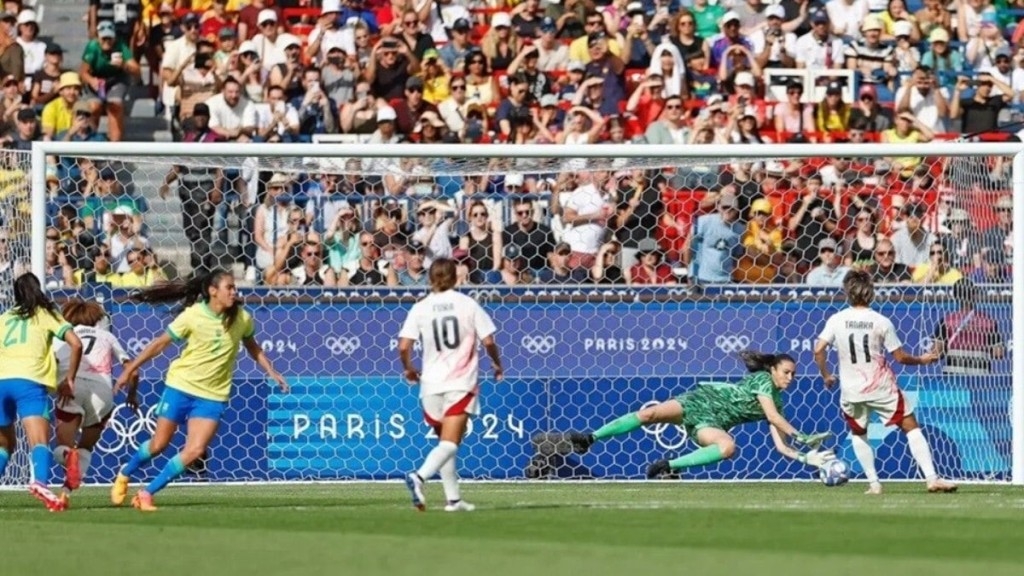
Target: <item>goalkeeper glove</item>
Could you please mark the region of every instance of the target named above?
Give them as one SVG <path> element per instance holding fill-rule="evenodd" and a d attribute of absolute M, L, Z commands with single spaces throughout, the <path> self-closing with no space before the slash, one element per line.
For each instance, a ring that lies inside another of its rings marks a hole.
<path fill-rule="evenodd" d="M 807 447 L 812 449 L 817 449 L 825 440 L 831 436 L 831 432 L 825 432 L 809 434 L 798 433 L 793 436 L 794 442 L 798 445 Z"/>
<path fill-rule="evenodd" d="M 833 451 L 829 449 L 820 451 L 816 450 L 806 453 L 799 453 L 796 459 L 800 462 L 817 468 L 820 468 L 830 461 L 836 458 Z"/>

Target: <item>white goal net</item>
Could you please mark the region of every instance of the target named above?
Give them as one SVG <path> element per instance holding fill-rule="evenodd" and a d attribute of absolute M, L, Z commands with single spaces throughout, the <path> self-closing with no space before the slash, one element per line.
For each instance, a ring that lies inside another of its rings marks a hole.
<path fill-rule="evenodd" d="M 437 146 L 48 144 L 14 163 L 23 177 L 31 172 L 35 198 L 24 183 L 2 198 L 7 251 L 0 244 L 0 265 L 30 264 L 59 298 L 82 297 L 102 301 L 112 317 L 112 329 L 133 355 L 170 322 L 169 310 L 133 304 L 125 297 L 136 287 L 217 267 L 234 271 L 265 348 L 292 385 L 292 394 L 279 394 L 248 359 L 240 361 L 230 407 L 199 476 L 212 481 L 247 481 L 398 478 L 431 447 L 414 391 L 402 379 L 395 347 L 399 325 L 425 285 L 424 267 L 437 255 L 458 259 L 463 290 L 477 298 L 496 320 L 507 380 L 495 385 L 484 368 L 482 415 L 474 421 L 459 464 L 464 476 L 485 479 L 556 478 L 638 479 L 649 461 L 691 450 L 693 445 L 679 427 L 661 425 L 604 443 L 586 455 L 572 454 L 562 436 L 673 396 L 700 382 L 737 380 L 745 371 L 736 354 L 745 349 L 786 352 L 798 359 L 798 379 L 784 396 L 785 414 L 799 429 L 834 432 L 832 444 L 843 459 L 855 463 L 836 393 L 823 389 L 810 350 L 826 318 L 845 303 L 837 287 L 848 267 L 868 267 L 880 283 L 876 308 L 892 319 L 907 350 L 917 354 L 943 345 L 944 361 L 926 368 L 897 367 L 898 379 L 930 439 L 939 473 L 960 480 L 1008 481 L 1023 465 L 1013 423 L 1024 423 L 1024 402 L 1014 403 L 1013 343 L 1020 338 L 1013 314 L 1014 243 L 1015 194 L 1012 145 L 941 144 L 913 147 L 851 145 L 723 146 Z M 144 367 L 140 414 L 119 405 L 96 450 L 90 481 L 105 482 L 154 427 L 153 411 L 171 353 Z M 738 455 L 723 464 L 686 472 L 686 479 L 810 479 L 811 471 L 776 454 L 763 424 L 736 428 Z M 868 428 L 883 478 L 912 479 L 919 475 L 901 434 L 877 421 Z M 28 471 L 21 459 L 0 483 L 25 483 Z"/>

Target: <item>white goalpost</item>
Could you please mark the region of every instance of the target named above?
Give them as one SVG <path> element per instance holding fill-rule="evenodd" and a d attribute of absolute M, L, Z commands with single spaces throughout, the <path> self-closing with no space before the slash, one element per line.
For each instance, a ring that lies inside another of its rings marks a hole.
<path fill-rule="evenodd" d="M 806 284 L 826 237 L 858 266 L 880 266 L 858 238 L 870 235 L 872 245 L 906 227 L 904 213 L 920 219 L 942 246 L 961 247 L 963 275 L 976 278 L 976 309 L 995 325 L 991 334 L 969 334 L 985 355 L 965 373 L 946 360 L 926 368 L 895 368 L 930 439 L 940 473 L 957 481 L 1024 483 L 1024 143 L 709 145 L 461 145 L 231 144 L 36 142 L 19 164 L 27 176 L 20 211 L 7 207 L 6 224 L 23 253 L 10 255 L 42 278 L 54 278 L 54 246 L 46 240 L 64 205 L 89 232 L 80 243 L 74 286 L 57 279 L 50 287 L 59 299 L 78 296 L 102 301 L 111 315 L 113 333 L 135 354 L 170 321 L 168 311 L 133 304 L 94 267 L 97 254 L 116 260 L 105 246 L 129 213 L 135 219 L 139 257 L 152 252 L 163 277 L 187 276 L 198 263 L 233 270 L 265 347 L 294 387 L 289 397 L 275 392 L 249 362 L 240 362 L 230 409 L 201 476 L 220 482 L 384 480 L 399 478 L 429 446 L 414 394 L 402 380 L 394 346 L 400 323 L 421 290 L 392 284 L 415 275 L 417 226 L 442 231 L 466 273 L 464 289 L 482 302 L 499 325 L 508 382 L 496 387 L 484 377 L 483 412 L 473 423 L 461 466 L 466 477 L 485 479 L 555 478 L 636 479 L 648 461 L 692 449 L 683 429 L 664 425 L 608 442 L 584 456 L 571 453 L 563 434 L 584 429 L 704 381 L 737 380 L 744 370 L 735 353 L 750 347 L 793 354 L 798 359 L 798 384 L 783 398 L 787 417 L 800 428 L 832 431 L 837 455 L 854 462 L 835 394 L 822 389 L 809 350 L 826 317 L 845 302 L 836 287 Z M 947 277 L 880 283 L 876 305 L 893 321 L 908 351 L 927 352 L 963 304 Z M 738 428 L 739 455 L 719 466 L 686 475 L 697 480 L 795 480 L 811 478 L 810 470 L 776 455 L 762 427 Z M 93 479 L 103 483 L 153 426 L 151 413 L 167 362 L 165 357 L 143 370 L 146 393 L 139 416 L 120 406 L 95 452 Z M 724 282 L 701 279 L 711 267 L 695 255 L 708 247 L 688 238 L 700 217 L 714 215 L 723 195 L 737 201 L 745 239 L 763 232 L 768 256 L 755 252 L 761 240 L 722 248 L 736 265 Z M 576 264 L 579 241 L 563 218 L 574 194 L 589 184 L 610 206 L 594 261 Z M 911 480 L 919 476 L 903 440 L 879 423 L 868 429 L 884 479 Z M 192 202 L 181 172 L 230 180 L 221 203 Z M 318 246 L 317 268 L 354 285 L 319 287 L 302 285 L 300 246 Z M 653 283 L 639 284 L 644 255 L 655 251 L 666 267 L 653 266 Z M 293 214 L 302 225 L 294 243 L 276 234 L 279 209 L 282 227 Z M 251 237 L 269 225 L 280 263 Z M 24 484 L 29 476 L 20 459 L 0 485 Z M 528 220 L 551 236 L 515 233 Z M 267 185 L 279 175 L 287 194 L 272 197 Z M 359 250 L 363 235 L 379 247 L 372 257 Z M 442 226 L 429 220 L 433 210 L 450 211 Z M 1002 245 L 985 241 L 1012 225 Z M 161 189 L 170 171 L 179 170 L 179 180 Z M 562 248 L 573 262 L 561 273 Z M 765 205 L 767 220 L 751 223 Z M 870 233 L 856 228 L 870 216 Z M 382 286 L 360 282 L 380 275 Z"/>

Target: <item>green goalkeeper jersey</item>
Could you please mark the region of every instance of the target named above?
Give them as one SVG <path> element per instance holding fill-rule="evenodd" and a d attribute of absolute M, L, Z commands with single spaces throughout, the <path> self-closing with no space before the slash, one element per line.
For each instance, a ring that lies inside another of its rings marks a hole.
<path fill-rule="evenodd" d="M 765 420 L 765 414 L 757 397 L 762 396 L 769 396 L 780 414 L 782 410 L 781 391 L 775 387 L 768 372 L 761 371 L 750 374 L 736 383 L 701 383 L 695 388 L 677 397 L 684 410 L 683 422 L 691 436 L 701 429 L 712 427 L 728 431 L 732 427 L 745 423 Z"/>

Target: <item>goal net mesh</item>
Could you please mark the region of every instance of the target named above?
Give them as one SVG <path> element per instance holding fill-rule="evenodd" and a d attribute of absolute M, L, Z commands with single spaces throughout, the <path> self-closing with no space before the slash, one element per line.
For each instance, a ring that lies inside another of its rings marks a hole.
<path fill-rule="evenodd" d="M 474 478 L 641 478 L 647 462 L 688 452 L 695 446 L 679 426 L 660 425 L 603 443 L 585 455 L 572 454 L 563 434 L 596 428 L 605 421 L 708 381 L 737 381 L 745 372 L 737 354 L 744 349 L 787 352 L 798 358 L 798 378 L 784 396 L 785 414 L 801 431 L 832 431 L 835 451 L 858 471 L 836 394 L 822 388 L 810 350 L 827 317 L 845 304 L 837 286 L 848 266 L 869 267 L 879 281 L 877 309 L 892 319 L 907 351 L 923 354 L 942 340 L 947 352 L 942 362 L 925 368 L 896 368 L 900 384 L 929 436 L 939 473 L 954 479 L 1008 481 L 1011 455 L 1010 158 L 968 156 L 941 158 L 839 157 L 823 148 L 822 158 L 742 157 L 728 159 L 428 158 L 411 145 L 403 158 L 290 156 L 286 145 L 278 157 L 111 157 L 50 157 L 47 172 L 46 284 L 59 299 L 82 297 L 103 302 L 111 316 L 112 332 L 135 355 L 172 320 L 168 309 L 134 305 L 125 297 L 134 288 L 216 267 L 234 272 L 264 347 L 293 389 L 280 395 L 248 358 L 239 362 L 229 409 L 209 453 L 191 477 L 222 481 L 396 478 L 416 465 L 433 444 L 415 393 L 402 379 L 395 346 L 400 324 L 426 283 L 424 267 L 442 254 L 458 259 L 462 289 L 477 298 L 497 321 L 507 380 L 494 384 L 484 360 L 481 409 L 460 455 L 461 474 Z M 140 412 L 118 404 L 96 450 L 89 481 L 105 483 L 155 426 L 154 413 L 171 352 L 143 368 Z M 29 262 L 28 157 L 8 152 L 0 169 L 4 245 L 0 243 L 0 297 L 6 301 L 14 269 Z M 775 453 L 763 423 L 734 429 L 739 451 L 731 461 L 685 473 L 692 479 L 808 479 L 812 471 Z M 879 421 L 868 428 L 883 478 L 919 478 L 902 435 Z M 0 484 L 24 484 L 30 475 L 22 452 Z M 974 291 L 953 291 L 960 277 L 972 279 Z"/>

